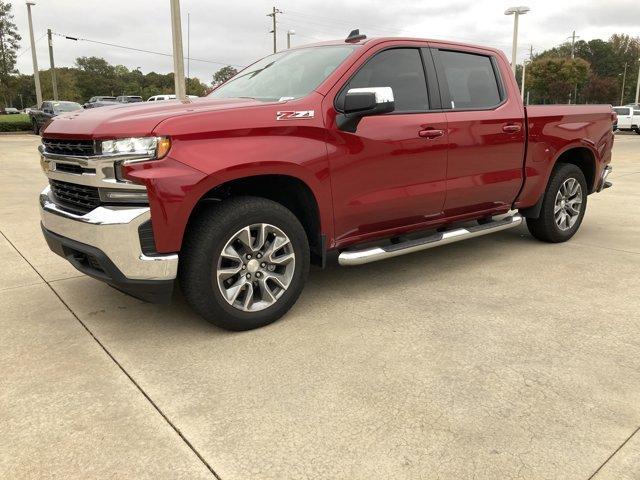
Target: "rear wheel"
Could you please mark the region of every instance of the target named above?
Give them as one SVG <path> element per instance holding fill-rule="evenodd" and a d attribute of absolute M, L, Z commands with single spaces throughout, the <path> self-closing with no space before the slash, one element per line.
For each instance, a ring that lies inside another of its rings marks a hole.
<path fill-rule="evenodd" d="M 238 197 L 221 202 L 201 214 L 192 222 L 186 236 L 180 263 L 180 280 L 187 302 L 204 318 L 222 328 L 239 331 L 252 329 L 272 323 L 286 313 L 295 303 L 303 288 L 309 269 L 309 247 L 305 231 L 296 217 L 287 209 L 279 204 L 266 199 L 251 197 Z"/>
<path fill-rule="evenodd" d="M 587 202 L 587 185 L 583 172 L 576 166 L 572 164 L 558 164 L 552 172 L 543 200 L 540 216 L 535 219 L 527 217 L 527 226 L 531 234 L 536 238 L 543 241 L 555 243 L 567 241 L 576 233 L 579 228 L 585 213 Z"/>
<path fill-rule="evenodd" d="M 40 133 L 38 125 L 35 119 L 32 119 L 32 128 L 33 132 L 35 135 L 39 135 Z"/>

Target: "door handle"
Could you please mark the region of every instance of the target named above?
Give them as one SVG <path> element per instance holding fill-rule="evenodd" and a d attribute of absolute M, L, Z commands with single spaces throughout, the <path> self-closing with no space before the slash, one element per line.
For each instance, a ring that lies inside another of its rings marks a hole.
<path fill-rule="evenodd" d="M 520 132 L 522 128 L 520 124 L 505 124 L 507 125 L 503 125 L 502 129 L 504 133 L 508 133 L 513 134 L 518 133 Z"/>
<path fill-rule="evenodd" d="M 443 130 L 435 129 L 425 129 L 418 132 L 419 136 L 423 138 L 429 139 L 433 139 L 441 137 L 445 134 Z"/>

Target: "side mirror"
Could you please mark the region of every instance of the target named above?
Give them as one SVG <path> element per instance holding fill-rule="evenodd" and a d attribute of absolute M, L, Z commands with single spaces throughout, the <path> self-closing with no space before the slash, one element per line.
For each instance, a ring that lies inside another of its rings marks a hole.
<path fill-rule="evenodd" d="M 344 113 L 337 114 L 336 122 L 339 129 L 347 132 L 354 133 L 361 119 L 366 116 L 378 115 L 388 113 L 394 111 L 395 107 L 393 91 L 391 87 L 369 87 L 365 88 L 355 88 L 348 90 L 344 100 Z"/>

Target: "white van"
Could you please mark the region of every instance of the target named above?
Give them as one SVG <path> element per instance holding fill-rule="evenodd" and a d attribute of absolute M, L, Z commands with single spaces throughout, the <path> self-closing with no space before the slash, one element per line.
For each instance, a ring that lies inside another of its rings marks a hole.
<path fill-rule="evenodd" d="M 617 115 L 617 122 L 614 126 L 614 130 L 629 131 L 634 131 L 640 135 L 640 109 L 633 106 L 619 106 L 613 108 L 613 109 Z"/>
<path fill-rule="evenodd" d="M 172 94 L 167 94 L 163 95 L 155 95 L 148 98 L 147 102 L 153 101 L 157 101 L 172 100 L 176 99 L 176 95 Z M 187 96 L 191 99 L 200 98 L 197 96 L 193 95 L 189 95 Z"/>

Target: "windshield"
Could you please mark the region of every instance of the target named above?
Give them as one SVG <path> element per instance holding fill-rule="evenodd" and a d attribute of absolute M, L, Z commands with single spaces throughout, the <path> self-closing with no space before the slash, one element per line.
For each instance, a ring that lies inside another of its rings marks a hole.
<path fill-rule="evenodd" d="M 55 113 L 69 112 L 81 109 L 83 107 L 79 104 L 74 102 L 53 102 L 53 109 Z"/>
<path fill-rule="evenodd" d="M 630 109 L 628 108 L 614 108 L 615 113 L 619 115 L 630 115 Z"/>
<path fill-rule="evenodd" d="M 357 47 L 350 45 L 340 45 L 336 46 L 314 47 L 286 51 L 274 54 L 257 62 L 241 72 L 227 83 L 212 92 L 209 96 L 213 98 L 252 98 L 264 101 L 274 101 L 298 98 L 305 96 L 322 83 Z"/>

